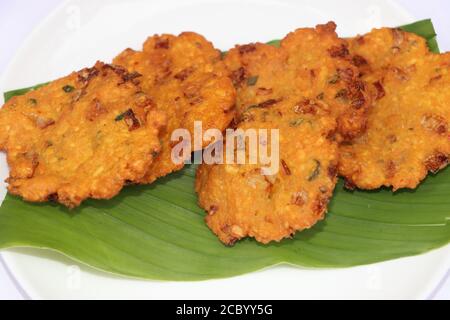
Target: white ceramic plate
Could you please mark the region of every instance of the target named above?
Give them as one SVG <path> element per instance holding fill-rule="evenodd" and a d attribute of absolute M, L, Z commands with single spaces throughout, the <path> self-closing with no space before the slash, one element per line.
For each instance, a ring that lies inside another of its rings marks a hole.
<path fill-rule="evenodd" d="M 344 37 L 368 31 L 373 27 L 396 26 L 415 21 L 414 17 L 390 0 L 353 1 L 348 0 L 334 1 L 317 0 L 293 1 L 256 0 L 172 1 L 117 0 L 103 1 L 91 1 L 74 0 L 66 2 L 45 20 L 32 34 L 15 58 L 4 75 L 1 91 L 25 87 L 50 80 L 92 64 L 97 60 L 109 61 L 125 47 L 139 48 L 146 37 L 155 33 L 178 33 L 184 31 L 195 31 L 204 35 L 219 48 L 226 49 L 237 43 L 264 41 L 280 38 L 288 32 L 302 26 L 311 26 L 331 20 L 336 21 L 339 27 L 338 32 Z M 59 254 L 35 249 L 19 249 L 2 252 L 3 260 L 12 276 L 23 290 L 23 294 L 31 298 L 146 298 L 165 299 L 169 298 L 190 299 L 256 299 L 349 298 L 364 299 L 429 298 L 447 273 L 450 262 L 450 246 L 416 257 L 400 259 L 368 266 L 337 270 L 333 269 L 324 270 L 304 269 L 282 266 L 230 279 L 198 282 L 175 282 L 141 281 L 118 278 L 75 263 Z M 6 177 L 7 168 L 3 157 L 0 169 L 0 182 Z M 0 189 L 3 196 L 6 190 L 4 184 Z"/>

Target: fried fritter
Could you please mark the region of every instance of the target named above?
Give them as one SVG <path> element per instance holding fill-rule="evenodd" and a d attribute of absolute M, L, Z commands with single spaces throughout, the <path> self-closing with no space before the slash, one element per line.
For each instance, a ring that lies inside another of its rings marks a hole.
<path fill-rule="evenodd" d="M 219 52 L 203 36 L 190 32 L 185 32 L 178 36 L 168 35 L 155 36 L 148 38 L 143 47 L 143 51 L 126 50 L 114 59 L 114 63 L 121 65 L 132 71 L 136 71 L 143 75 L 141 82 L 144 92 L 148 93 L 156 103 L 158 109 L 165 111 L 168 115 L 168 123 L 166 133 L 162 139 L 163 148 L 160 155 L 149 168 L 141 183 L 150 183 L 159 177 L 164 176 L 183 167 L 174 163 L 171 158 L 172 144 L 170 140 L 173 130 L 182 128 L 188 129 L 192 138 L 194 133 L 194 121 L 201 121 L 204 131 L 213 128 L 223 131 L 233 119 L 236 92 L 227 74 Z M 209 142 L 203 142 L 202 148 L 206 146 Z M 193 152 L 199 148 L 193 145 Z"/>
<path fill-rule="evenodd" d="M 450 152 L 450 137 L 448 129 L 448 122 L 450 118 L 450 54 L 435 54 L 430 52 L 424 39 L 416 35 L 396 29 L 383 28 L 350 40 L 350 50 L 356 57 L 356 61 L 362 72 L 362 78 L 369 83 L 376 99 L 374 107 L 369 113 L 366 133 L 352 143 L 341 147 L 341 157 L 339 173 L 346 178 L 348 188 L 375 189 L 383 186 L 392 187 L 394 191 L 403 188 L 416 188 L 429 172 L 436 173 L 447 165 Z"/>
<path fill-rule="evenodd" d="M 305 97 L 299 107 L 302 113 L 314 108 L 315 101 L 327 104 L 331 112 L 338 120 L 337 141 L 349 141 L 360 135 L 365 129 L 367 113 L 372 104 L 371 97 L 366 89 L 365 83 L 359 79 L 359 69 L 353 64 L 354 57 L 350 55 L 346 41 L 339 39 L 335 32 L 336 25 L 331 22 L 325 25 L 320 25 L 315 29 L 299 29 L 287 35 L 282 41 L 280 49 L 270 49 L 268 45 L 252 44 L 238 47 L 226 56 L 225 62 L 230 72 L 231 77 L 238 90 L 238 113 L 242 115 L 246 106 L 264 101 L 273 96 L 272 90 L 271 76 L 282 72 L 291 74 L 289 81 L 295 81 L 288 86 L 285 85 L 281 95 L 289 95 L 293 87 L 298 91 Z M 285 56 L 273 61 L 268 58 L 269 52 Z M 288 64 L 289 68 L 281 69 Z"/>
<path fill-rule="evenodd" d="M 10 169 L 10 175 L 7 180 L 9 192 L 22 197 L 28 201 L 39 202 L 55 200 L 69 207 L 77 207 L 85 198 L 109 199 L 118 193 L 127 182 L 134 181 L 142 178 L 156 153 L 160 150 L 159 131 L 165 123 L 165 115 L 155 110 L 154 104 L 133 81 L 139 74 L 130 74 L 123 68 L 98 62 L 94 67 L 85 69 L 55 81 L 41 88 L 11 99 L 0 110 L 0 148 L 7 153 L 7 159 Z"/>
<path fill-rule="evenodd" d="M 297 231 L 309 228 L 324 217 L 337 180 L 338 140 L 346 140 L 358 135 L 363 130 L 365 113 L 370 104 L 364 83 L 358 79 L 358 69 L 352 65 L 350 56 L 344 42 L 336 36 L 334 22 L 311 29 L 299 29 L 282 40 L 280 49 L 260 43 L 235 47 L 226 55 L 225 61 L 237 90 L 238 129 L 279 129 L 280 140 L 279 151 L 280 172 L 270 176 L 262 175 L 262 163 L 251 164 L 200 165 L 197 174 L 196 189 L 198 193 L 200 206 L 207 210 L 206 223 L 224 244 L 230 245 L 244 237 L 254 237 L 258 242 L 267 243 L 289 237 Z M 259 141 L 270 147 L 268 141 Z M 335 133 L 342 138 L 335 140 Z"/>

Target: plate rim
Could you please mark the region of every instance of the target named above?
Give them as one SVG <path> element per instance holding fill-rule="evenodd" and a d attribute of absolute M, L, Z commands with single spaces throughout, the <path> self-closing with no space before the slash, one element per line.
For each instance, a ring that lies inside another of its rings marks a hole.
<path fill-rule="evenodd" d="M 450 267 L 446 267 L 450 264 L 450 244 L 434 249 L 428 252 L 414 256 L 404 257 L 363 266 L 355 266 L 349 268 L 355 268 L 373 266 L 380 266 L 386 263 L 407 259 L 412 259 L 439 250 L 443 250 L 446 256 L 434 271 L 432 276 L 428 279 L 422 290 L 416 292 L 416 297 L 411 299 L 426 300 L 433 300 L 440 291 L 441 288 L 450 277 Z M 0 266 L 3 266 L 8 276 L 22 297 L 26 300 L 37 300 L 44 299 L 38 292 L 38 288 L 34 288 L 34 292 L 25 288 L 34 286 L 31 283 L 25 284 L 23 283 L 28 281 L 22 277 L 20 273 L 15 272 L 12 267 L 18 261 L 15 261 L 15 256 L 21 253 L 5 250 L 0 253 Z M 67 257 L 72 260 L 73 264 L 91 267 L 68 256 L 56 250 L 51 250 L 57 254 Z M 154 280 L 143 280 L 133 279 L 142 282 L 150 282 Z M 44 248 L 25 247 L 27 248 L 45 250 Z M 124 276 L 123 280 L 130 280 L 132 279 Z M 197 281 L 185 281 L 188 283 Z M 108 273 L 104 273 L 106 277 Z M 265 270 L 258 270 L 262 272 Z M 206 282 L 212 280 L 205 280 Z M 344 269 L 350 269 L 348 268 L 341 268 Z"/>

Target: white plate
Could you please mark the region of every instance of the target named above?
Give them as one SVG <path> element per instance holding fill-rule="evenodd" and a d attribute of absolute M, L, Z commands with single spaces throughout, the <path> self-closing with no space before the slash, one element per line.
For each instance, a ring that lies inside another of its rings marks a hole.
<path fill-rule="evenodd" d="M 368 31 L 373 27 L 395 26 L 415 21 L 414 17 L 390 0 L 349 1 L 326 1 L 322 0 L 292 1 L 255 0 L 179 1 L 156 1 L 132 0 L 88 1 L 74 0 L 66 2 L 45 20 L 32 34 L 15 58 L 4 75 L 1 91 L 29 86 L 62 76 L 70 72 L 92 64 L 98 59 L 108 62 L 125 47 L 139 48 L 146 37 L 155 33 L 178 33 L 184 31 L 195 31 L 203 34 L 220 48 L 225 49 L 235 44 L 276 39 L 296 28 L 334 20 L 339 26 L 338 32 L 344 37 Z M 312 270 L 283 266 L 229 279 L 198 282 L 169 282 L 129 280 L 99 272 L 75 263 L 59 254 L 33 249 L 9 250 L 1 254 L 8 268 L 28 297 L 35 298 L 154 298 L 159 299 L 174 298 L 185 299 L 232 298 L 236 299 L 367 298 L 381 299 L 412 298 L 429 298 L 447 272 L 450 264 L 450 246 L 416 257 L 400 259 L 368 266 L 345 269 Z M 3 157 L 1 167 L 1 181 L 6 177 L 7 168 Z M 4 196 L 5 185 L 0 190 Z"/>

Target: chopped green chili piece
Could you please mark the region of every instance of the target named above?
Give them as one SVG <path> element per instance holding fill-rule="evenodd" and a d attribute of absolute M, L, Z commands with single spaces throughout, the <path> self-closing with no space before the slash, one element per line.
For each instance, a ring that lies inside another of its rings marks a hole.
<path fill-rule="evenodd" d="M 72 92 L 75 88 L 73 86 L 69 85 L 65 85 L 62 89 L 67 93 L 68 93 Z"/>
<path fill-rule="evenodd" d="M 249 78 L 248 77 L 247 84 L 249 86 L 253 86 L 257 83 L 258 79 L 258 76 L 253 76 Z"/>
<path fill-rule="evenodd" d="M 320 173 L 321 164 L 319 160 L 314 159 L 315 163 L 315 167 L 313 171 L 309 177 L 308 176 L 308 181 L 312 181 L 318 177 Z"/>
<path fill-rule="evenodd" d="M 304 122 L 304 119 L 302 118 L 298 118 L 300 119 L 295 119 L 290 121 L 289 124 L 292 127 L 296 127 L 300 125 Z"/>

